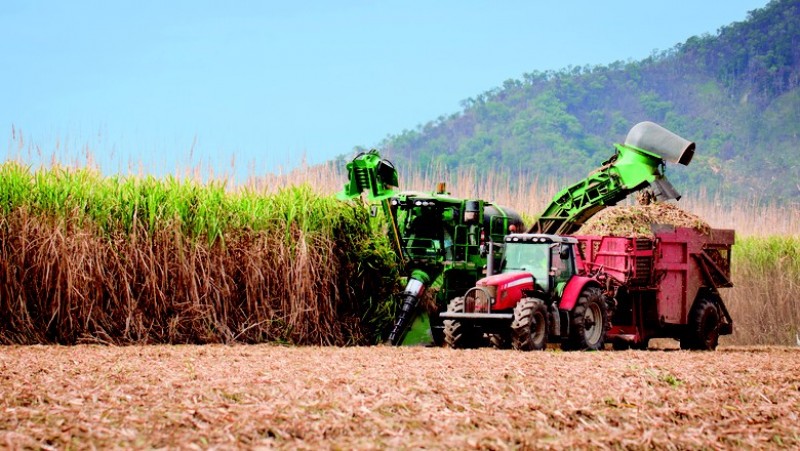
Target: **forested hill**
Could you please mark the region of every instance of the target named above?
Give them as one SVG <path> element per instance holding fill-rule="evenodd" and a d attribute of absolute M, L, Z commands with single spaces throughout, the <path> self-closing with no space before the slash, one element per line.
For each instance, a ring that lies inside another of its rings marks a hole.
<path fill-rule="evenodd" d="M 423 124 L 416 129 L 389 136 L 379 145 L 384 154 L 405 170 L 415 165 L 451 169 L 472 165 L 480 171 L 523 172 L 532 176 L 553 176 L 576 182 L 613 153 L 613 143 L 622 142 L 631 126 L 645 120 L 656 122 L 697 143 L 696 157 L 689 167 L 668 167 L 668 175 L 678 189 L 688 194 L 702 187 L 712 193 L 721 189 L 731 194 L 800 202 L 800 0 L 774 0 L 763 8 L 750 12 L 746 20 L 722 28 L 714 35 L 695 36 L 669 50 L 636 62 L 615 62 L 605 66 L 574 66 L 560 71 L 534 72 L 504 82 L 502 86 L 463 101 L 461 112 Z"/>

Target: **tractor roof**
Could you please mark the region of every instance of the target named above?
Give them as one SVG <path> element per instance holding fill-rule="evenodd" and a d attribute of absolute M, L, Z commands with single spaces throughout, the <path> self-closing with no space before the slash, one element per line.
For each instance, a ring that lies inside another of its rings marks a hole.
<path fill-rule="evenodd" d="M 510 234 L 506 236 L 504 241 L 508 243 L 511 242 L 534 243 L 556 243 L 575 244 L 579 242 L 575 237 L 567 237 L 558 235 L 546 234 L 519 233 L 517 234 Z"/>

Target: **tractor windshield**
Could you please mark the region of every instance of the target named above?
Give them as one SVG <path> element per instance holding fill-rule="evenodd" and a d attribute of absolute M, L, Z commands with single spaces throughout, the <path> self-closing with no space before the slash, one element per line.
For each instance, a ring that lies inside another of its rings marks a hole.
<path fill-rule="evenodd" d="M 549 270 L 550 243 L 507 243 L 503 261 L 501 265 L 501 272 L 505 273 L 509 272 L 522 271 L 531 273 L 534 277 L 537 283 L 542 289 L 547 290 Z"/>

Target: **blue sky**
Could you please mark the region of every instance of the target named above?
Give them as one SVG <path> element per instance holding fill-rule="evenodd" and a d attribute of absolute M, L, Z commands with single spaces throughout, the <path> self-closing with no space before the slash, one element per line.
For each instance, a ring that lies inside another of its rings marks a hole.
<path fill-rule="evenodd" d="M 374 147 L 386 136 L 460 110 L 460 101 L 501 85 L 503 81 L 536 70 L 557 70 L 571 65 L 606 64 L 614 61 L 645 58 L 655 50 L 666 50 L 694 35 L 716 32 L 721 26 L 745 19 L 748 11 L 767 5 L 767 0 L 672 1 L 590 0 L 468 1 L 216 1 L 64 1 L 4 0 L 0 5 L 0 148 L 2 160 L 20 157 L 33 164 L 54 154 L 66 162 L 88 149 L 106 172 L 127 172 L 132 165 L 159 175 L 203 163 L 221 174 L 235 165 L 238 175 L 278 170 L 296 165 L 303 158 L 313 163 L 350 153 L 355 145 Z M 25 140 L 22 152 L 18 148 L 20 131 Z"/>

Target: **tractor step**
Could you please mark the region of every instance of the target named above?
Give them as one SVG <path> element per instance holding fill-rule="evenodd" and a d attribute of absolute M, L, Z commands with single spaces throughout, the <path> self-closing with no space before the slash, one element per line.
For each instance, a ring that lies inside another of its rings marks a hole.
<path fill-rule="evenodd" d="M 451 312 L 442 312 L 439 316 L 444 319 L 485 319 L 508 320 L 513 320 L 513 313 L 473 313 Z"/>

